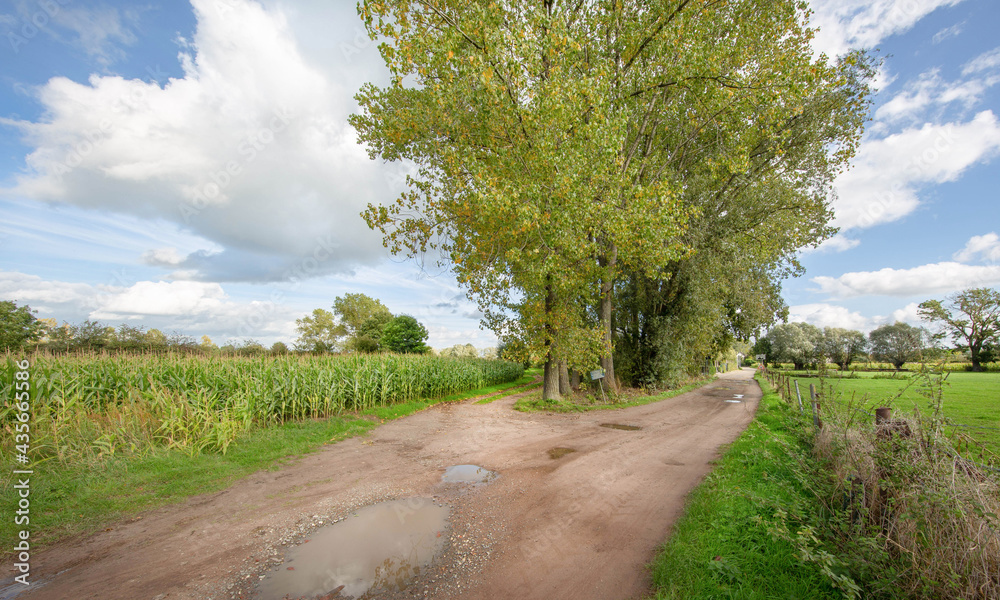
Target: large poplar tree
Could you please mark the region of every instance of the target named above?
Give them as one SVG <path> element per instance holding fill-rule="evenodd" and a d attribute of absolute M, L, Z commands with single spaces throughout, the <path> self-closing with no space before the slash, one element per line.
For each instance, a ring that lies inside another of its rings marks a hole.
<path fill-rule="evenodd" d="M 407 190 L 393 205 L 368 207 L 366 221 L 384 233 L 386 246 L 396 253 L 440 252 L 500 335 L 515 331 L 546 358 L 545 399 L 558 397 L 558 362 L 583 367 L 599 358 L 613 387 L 616 382 L 613 359 L 613 301 L 623 268 L 639 277 L 657 278 L 688 254 L 692 246 L 685 238 L 689 222 L 733 194 L 782 194 L 797 184 L 795 173 L 781 173 L 781 154 L 795 148 L 805 122 L 820 128 L 830 124 L 809 118 L 825 94 L 847 87 L 843 72 L 812 56 L 803 3 L 787 0 L 637 0 L 461 2 L 457 0 L 364 0 L 358 9 L 394 78 L 386 89 L 367 84 L 357 96 L 362 112 L 351 120 L 373 157 L 412 161 L 418 169 Z M 851 154 L 855 140 L 849 135 L 827 141 L 836 147 L 811 161 Z"/>

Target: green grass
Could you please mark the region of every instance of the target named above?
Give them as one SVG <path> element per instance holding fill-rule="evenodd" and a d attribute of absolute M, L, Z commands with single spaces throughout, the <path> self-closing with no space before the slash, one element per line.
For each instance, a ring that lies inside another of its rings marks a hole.
<path fill-rule="evenodd" d="M 949 423 L 971 427 L 946 427 L 948 433 L 961 432 L 981 444 L 991 453 L 1000 456 L 1000 373 L 951 372 L 944 383 L 944 400 L 941 410 Z M 878 406 L 889 406 L 899 415 L 910 413 L 916 408 L 927 415 L 930 410 L 930 400 L 920 393 L 921 388 L 915 374 L 902 375 L 903 379 L 877 378 L 875 373 L 858 373 L 858 378 L 846 378 L 828 377 L 823 381 L 834 389 L 833 399 L 841 403 L 853 400 L 872 413 Z M 804 396 L 808 396 L 808 387 L 810 383 L 819 387 L 820 380 L 816 378 L 799 378 L 799 386 Z"/>
<path fill-rule="evenodd" d="M 700 379 L 677 388 L 665 391 L 658 394 L 624 399 L 620 401 L 615 401 L 610 398 L 606 403 L 592 391 L 585 396 L 578 394 L 571 398 L 557 401 L 542 401 L 540 392 L 526 396 L 515 402 L 513 409 L 525 412 L 551 412 L 560 413 L 583 412 L 594 410 L 601 410 L 618 409 L 644 405 L 670 398 L 697 389 L 713 379 Z"/>
<path fill-rule="evenodd" d="M 684 514 L 651 566 L 657 599 L 830 599 L 843 597 L 816 563 L 800 561 L 797 546 L 791 541 L 771 534 L 783 521 L 775 516 L 779 508 L 793 515 L 811 505 L 813 499 L 800 484 L 801 465 L 809 460 L 808 426 L 774 392 L 767 391 L 760 403 L 756 418 L 742 435 L 729 447 L 712 472 L 689 497 Z"/>
<path fill-rule="evenodd" d="M 344 414 L 326 419 L 306 419 L 252 430 L 240 436 L 225 454 L 204 452 L 193 454 L 181 449 L 157 448 L 145 455 L 118 455 L 83 464 L 64 465 L 51 461 L 36 465 L 31 481 L 31 539 L 36 550 L 71 535 L 93 532 L 121 519 L 131 517 L 142 511 L 180 501 L 192 496 L 222 490 L 241 478 L 263 469 L 276 469 L 327 444 L 366 433 L 382 422 L 412 414 L 436 403 L 456 401 L 486 392 L 490 387 L 473 392 L 453 395 L 434 400 L 420 400 L 375 407 L 360 413 Z M 0 521 L 1 557 L 8 554 L 20 529 L 11 518 Z M 8 475 L 0 496 L 0 505 L 10 515 L 17 501 Z"/>
<path fill-rule="evenodd" d="M 543 370 L 534 368 L 526 370 L 524 376 L 513 382 L 490 387 L 475 393 L 475 396 L 486 395 L 488 396 L 477 401 L 476 404 L 488 404 L 511 395 L 523 392 L 541 386 L 541 382 L 536 380 Z"/>

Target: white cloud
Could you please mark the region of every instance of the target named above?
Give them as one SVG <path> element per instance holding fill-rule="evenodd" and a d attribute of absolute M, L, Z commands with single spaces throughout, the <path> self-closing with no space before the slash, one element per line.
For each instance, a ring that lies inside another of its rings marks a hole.
<path fill-rule="evenodd" d="M 958 36 L 963 30 L 965 22 L 963 22 L 940 30 L 933 36 L 932 41 L 934 44 L 938 44 L 950 38 Z"/>
<path fill-rule="evenodd" d="M 820 252 L 842 252 L 856 247 L 860 245 L 860 240 L 847 237 L 839 233 L 827 239 L 814 249 L 805 247 L 802 251 L 803 253 Z"/>
<path fill-rule="evenodd" d="M 1000 236 L 995 232 L 991 232 L 981 236 L 973 236 L 967 243 L 963 250 L 958 252 L 953 255 L 954 260 L 961 262 L 969 262 L 978 258 L 987 261 L 995 263 L 1000 262 Z"/>
<path fill-rule="evenodd" d="M 184 263 L 184 257 L 179 254 L 176 248 L 170 247 L 146 251 L 140 258 L 142 263 L 153 266 L 177 267 Z"/>
<path fill-rule="evenodd" d="M 964 65 L 962 71 L 963 75 L 969 75 L 986 71 L 997 70 L 1000 66 L 1000 47 L 981 54 Z"/>
<path fill-rule="evenodd" d="M 135 20 L 135 14 L 128 12 L 122 14 L 115 8 L 107 6 L 92 7 L 68 6 L 61 6 L 53 15 L 52 19 L 55 24 L 72 32 L 75 38 L 69 43 L 82 49 L 92 58 L 101 64 L 106 66 L 123 58 L 125 55 L 118 45 L 134 45 L 138 39 L 131 29 Z"/>
<path fill-rule="evenodd" d="M 846 273 L 838 277 L 822 276 L 811 278 L 819 287 L 819 291 L 835 298 L 848 298 L 873 295 L 880 295 L 904 297 L 945 293 L 972 287 L 990 286 L 1000 283 L 1000 266 L 977 266 L 961 264 L 956 262 L 941 262 L 908 269 L 885 268 L 877 271 L 857 272 Z"/>
<path fill-rule="evenodd" d="M 894 323 L 898 321 L 905 322 L 910 324 L 922 326 L 926 324 L 920 319 L 918 312 L 918 303 L 912 302 L 903 307 L 892 312 L 891 319 L 886 322 L 889 323 Z"/>
<path fill-rule="evenodd" d="M 137 315 L 177 316 L 207 313 L 217 311 L 225 305 L 227 297 L 219 283 L 206 283 L 185 281 L 165 282 L 141 281 L 107 299 L 90 317 L 97 319 L 119 319 Z"/>
<path fill-rule="evenodd" d="M 840 55 L 853 48 L 871 48 L 889 36 L 907 31 L 924 17 L 940 7 L 956 5 L 963 0 L 811 0 L 810 4 L 815 13 L 811 23 L 820 29 L 813 43 L 814 48 L 831 56 Z"/>
<path fill-rule="evenodd" d="M 836 327 L 866 331 L 873 326 L 872 320 L 855 311 L 851 311 L 844 307 L 826 303 L 812 303 L 789 307 L 789 322 L 804 322 L 820 327 Z"/>
<path fill-rule="evenodd" d="M 0 298 L 14 300 L 21 305 L 27 304 L 37 311 L 40 318 L 53 317 L 74 323 L 88 319 L 111 323 L 128 321 L 168 332 L 181 330 L 222 340 L 254 337 L 270 343 L 279 339 L 289 341 L 295 338 L 294 319 L 302 315 L 300 311 L 278 298 L 264 301 L 236 301 L 230 298 L 220 284 L 184 281 L 141 281 L 128 286 L 100 285 L 45 280 L 40 277 L 17 272 L 0 271 Z"/>
<path fill-rule="evenodd" d="M 967 63 L 962 72 L 965 78 L 950 82 L 946 82 L 941 78 L 939 69 L 933 69 L 921 74 L 918 78 L 907 83 L 905 88 L 879 107 L 875 113 L 877 120 L 891 122 L 906 119 L 925 119 L 922 113 L 933 107 L 941 108 L 955 102 L 962 103 L 968 108 L 980 102 L 984 93 L 991 87 L 1000 83 L 1000 75 L 996 72 L 1000 66 L 1000 48 L 983 54 Z"/>
<path fill-rule="evenodd" d="M 884 122 L 892 122 L 906 119 L 919 120 L 926 109 L 933 107 L 942 107 L 955 102 L 971 107 L 980 101 L 986 90 L 1000 81 L 1000 78 L 973 79 L 946 83 L 941 79 L 936 69 L 921 75 L 917 80 L 909 82 L 904 89 L 878 108 L 875 113 L 878 120 Z"/>
<path fill-rule="evenodd" d="M 26 159 L 28 169 L 9 192 L 33 199 L 171 222 L 224 248 L 220 251 L 194 252 L 178 263 L 182 275 L 203 281 L 269 281 L 347 271 L 357 264 L 371 264 L 384 254 L 379 236 L 369 230 L 358 214 L 369 204 L 393 199 L 401 184 L 387 169 L 369 160 L 345 118 L 356 108 L 351 97 L 363 81 L 383 76 L 368 57 L 316 47 L 303 52 L 284 12 L 245 0 L 192 0 L 199 26 L 190 44 L 192 52 L 181 56 L 185 77 L 159 84 L 93 74 L 86 84 L 55 77 L 37 91 L 46 115 L 40 122 L 0 122 L 18 127 L 34 149 Z M 311 27 L 342 29 L 357 21 L 352 6 L 339 7 L 342 19 L 324 24 L 311 20 Z M 378 55 L 357 42 L 350 51 Z M 293 14 L 297 28 L 305 21 Z"/>
<path fill-rule="evenodd" d="M 32 308 L 42 310 L 51 305 L 62 304 L 70 304 L 85 305 L 92 304 L 93 297 L 102 292 L 96 287 L 88 284 L 80 283 L 56 282 L 44 281 L 39 277 L 16 272 L 0 271 L 0 298 L 14 301 L 20 304 L 31 304 Z"/>
<path fill-rule="evenodd" d="M 1000 150 L 1000 124 L 992 111 L 982 111 L 966 123 L 926 124 L 919 128 L 910 128 L 883 138 L 863 142 L 852 169 L 838 177 L 835 183 L 837 197 L 833 203 L 835 218 L 833 224 L 843 229 L 863 228 L 900 219 L 914 211 L 920 204 L 918 192 L 922 185 L 953 181 L 972 165 L 989 160 Z"/>

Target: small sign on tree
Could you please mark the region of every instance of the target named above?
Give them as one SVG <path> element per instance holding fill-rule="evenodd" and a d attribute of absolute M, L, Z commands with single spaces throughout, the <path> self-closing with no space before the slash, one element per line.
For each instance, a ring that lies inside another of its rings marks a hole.
<path fill-rule="evenodd" d="M 591 380 L 599 380 L 605 378 L 605 370 L 602 368 L 590 371 L 590 376 Z"/>

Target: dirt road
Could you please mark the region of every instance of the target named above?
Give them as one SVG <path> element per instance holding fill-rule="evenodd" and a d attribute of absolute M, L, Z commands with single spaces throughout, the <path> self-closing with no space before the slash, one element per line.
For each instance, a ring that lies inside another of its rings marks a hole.
<path fill-rule="evenodd" d="M 751 420 L 761 394 L 749 369 L 727 374 L 696 391 L 642 407 L 564 415 L 513 412 L 511 397 L 486 405 L 471 403 L 441 405 L 376 428 L 369 436 L 339 442 L 277 471 L 257 473 L 224 491 L 151 512 L 84 539 L 74 540 L 32 556 L 32 579 L 46 582 L 18 595 L 17 600 L 62 599 L 137 600 L 251 598 L 261 574 L 306 534 L 364 505 L 397 498 L 432 497 L 452 508 L 447 543 L 439 559 L 399 596 L 410 597 L 481 599 L 639 599 L 649 592 L 650 579 L 646 566 L 682 511 L 685 495 L 705 476 L 720 446 L 734 440 Z M 478 464 L 500 474 L 486 485 L 460 489 L 440 483 L 444 469 L 459 464 Z M 627 431 L 600 426 L 610 423 L 639 427 Z M 549 456 L 552 448 L 573 449 L 556 459 Z"/>

